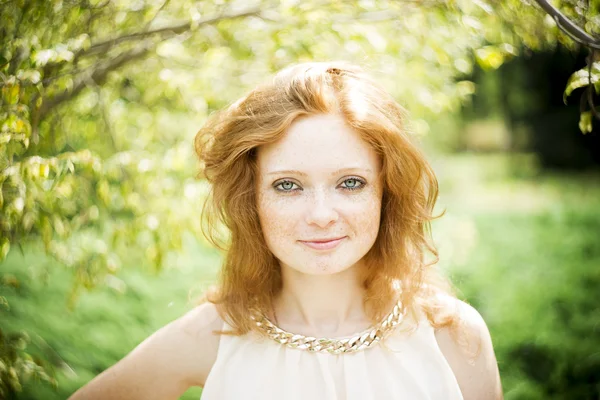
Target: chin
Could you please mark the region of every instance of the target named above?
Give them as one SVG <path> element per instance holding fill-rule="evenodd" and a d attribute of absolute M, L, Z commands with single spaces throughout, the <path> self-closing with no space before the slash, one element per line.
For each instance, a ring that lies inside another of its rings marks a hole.
<path fill-rule="evenodd" d="M 319 275 L 317 276 L 333 275 L 344 271 L 348 268 L 337 269 L 334 269 L 334 267 L 326 266 L 322 266 L 324 267 L 316 267 L 312 269 L 300 271 L 302 272 L 309 275 Z"/>
<path fill-rule="evenodd" d="M 302 273 L 310 275 L 331 275 L 346 271 L 354 266 L 357 262 L 341 261 L 334 261 L 330 260 L 324 261 L 315 260 L 311 261 L 307 260 L 300 265 L 295 266 L 291 266 L 291 268 Z M 295 265 L 293 264 L 286 264 L 289 265 Z"/>

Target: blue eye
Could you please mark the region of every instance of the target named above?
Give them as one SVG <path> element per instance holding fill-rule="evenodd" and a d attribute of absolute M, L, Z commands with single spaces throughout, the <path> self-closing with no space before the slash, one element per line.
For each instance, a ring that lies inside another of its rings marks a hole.
<path fill-rule="evenodd" d="M 299 189 L 293 189 L 294 185 L 298 186 L 293 182 L 288 180 L 284 180 L 274 186 L 276 190 L 283 192 L 291 192 Z"/>
<path fill-rule="evenodd" d="M 362 180 L 357 178 L 352 177 L 354 178 L 349 178 L 343 181 L 343 183 L 347 185 L 342 187 L 342 188 L 348 190 L 357 190 L 362 188 L 365 184 L 366 183 Z"/>

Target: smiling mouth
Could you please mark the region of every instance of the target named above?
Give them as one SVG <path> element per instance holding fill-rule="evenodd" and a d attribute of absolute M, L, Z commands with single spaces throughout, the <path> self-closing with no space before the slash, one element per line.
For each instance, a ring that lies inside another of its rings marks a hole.
<path fill-rule="evenodd" d="M 346 237 L 345 236 L 340 238 L 320 240 L 310 241 L 299 241 L 303 244 L 310 248 L 318 250 L 327 250 L 332 249 L 338 246 Z"/>

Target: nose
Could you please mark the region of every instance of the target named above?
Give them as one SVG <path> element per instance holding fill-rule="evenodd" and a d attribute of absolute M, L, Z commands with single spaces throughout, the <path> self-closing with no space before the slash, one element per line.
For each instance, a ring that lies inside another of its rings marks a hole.
<path fill-rule="evenodd" d="M 315 194 L 307 205 L 306 218 L 306 223 L 316 225 L 320 227 L 326 227 L 331 223 L 337 221 L 338 217 L 338 213 L 335 209 L 335 203 L 333 198 L 322 192 Z"/>

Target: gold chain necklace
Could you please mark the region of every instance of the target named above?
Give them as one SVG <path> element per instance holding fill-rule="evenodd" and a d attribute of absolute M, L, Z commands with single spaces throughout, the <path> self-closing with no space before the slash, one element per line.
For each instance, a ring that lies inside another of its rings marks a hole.
<path fill-rule="evenodd" d="M 338 339 L 334 338 L 319 338 L 292 333 L 284 330 L 275 325 L 262 313 L 256 312 L 251 316 L 259 330 L 271 339 L 290 348 L 297 349 L 307 350 L 311 352 L 317 352 L 333 354 L 351 353 L 366 349 L 381 341 L 389 333 L 402 321 L 406 311 L 398 300 L 391 312 L 376 325 L 369 329 L 350 337 Z"/>

